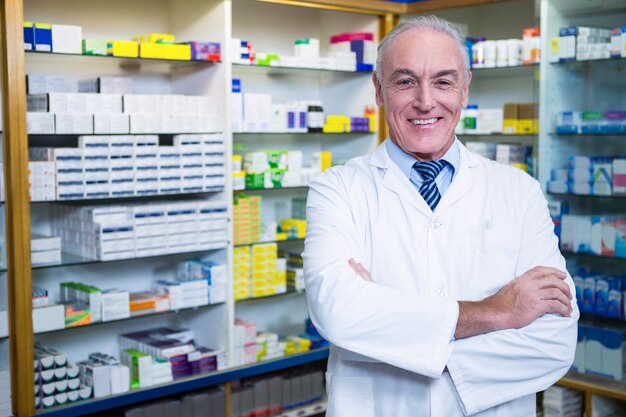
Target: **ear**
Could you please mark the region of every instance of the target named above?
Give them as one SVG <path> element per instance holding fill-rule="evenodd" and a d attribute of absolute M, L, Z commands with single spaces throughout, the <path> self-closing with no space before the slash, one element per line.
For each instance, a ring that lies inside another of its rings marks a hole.
<path fill-rule="evenodd" d="M 377 76 L 376 70 L 372 75 L 372 80 L 374 84 L 375 88 L 376 103 L 379 107 L 383 107 L 383 102 L 384 104 L 382 93 L 382 86 Z"/>
<path fill-rule="evenodd" d="M 463 90 L 463 100 L 462 105 L 463 103 L 463 108 L 466 108 L 468 104 L 469 94 L 469 89 L 472 77 L 472 72 L 470 71 L 464 87 Z"/>

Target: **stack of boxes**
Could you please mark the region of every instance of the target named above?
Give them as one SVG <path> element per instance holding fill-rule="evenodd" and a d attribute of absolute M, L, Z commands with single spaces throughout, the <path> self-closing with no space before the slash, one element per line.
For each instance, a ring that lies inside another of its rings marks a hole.
<path fill-rule="evenodd" d="M 161 416 L 168 417 L 172 416 L 191 417 L 219 416 L 226 415 L 226 397 L 224 391 L 212 389 L 208 391 L 187 394 L 181 398 L 169 398 L 162 400 L 145 403 L 123 411 L 123 417 L 130 417 Z"/>
<path fill-rule="evenodd" d="M 359 132 L 368 133 L 375 132 L 376 124 L 375 111 L 373 107 L 366 106 L 363 116 L 357 117 L 351 117 L 343 115 L 335 115 L 327 116 L 325 124 L 322 105 L 321 101 L 297 101 L 282 103 L 274 103 L 270 94 L 258 93 L 243 93 L 240 79 L 233 79 L 231 97 L 232 102 L 231 113 L 232 131 L 237 132 L 256 133 L 260 132 L 293 133 L 319 132 L 328 133 L 342 133 Z"/>
<path fill-rule="evenodd" d="M 221 122 L 218 116 L 219 110 L 208 96 L 202 96 L 143 94 L 118 94 L 75 92 L 47 92 L 40 94 L 28 94 L 27 99 L 27 129 L 29 134 L 96 134 L 207 133 L 221 130 Z"/>
<path fill-rule="evenodd" d="M 35 334 L 65 328 L 91 324 L 102 321 L 120 320 L 135 316 L 226 302 L 226 266 L 209 261 L 198 259 L 193 259 L 180 264 L 176 278 L 170 281 L 162 280 L 155 282 L 153 291 L 146 291 L 134 293 L 116 289 L 102 290 L 95 286 L 74 282 L 64 282 L 60 284 L 60 292 L 61 304 L 53 304 L 49 302 L 48 291 L 38 287 L 33 287 L 33 326 Z"/>
<path fill-rule="evenodd" d="M 23 23 L 24 39 L 24 49 L 28 51 L 49 52 L 71 54 L 81 54 L 81 48 L 82 28 L 79 26 L 26 22 Z"/>
<path fill-rule="evenodd" d="M 579 417 L 582 413 L 582 392 L 575 390 L 556 386 L 552 386 L 543 392 L 543 417 Z"/>
<path fill-rule="evenodd" d="M 225 367 L 225 354 L 221 351 L 215 351 L 206 347 L 196 346 L 193 341 L 194 335 L 192 331 L 185 329 L 158 328 L 120 335 L 120 347 L 122 351 L 122 360 L 131 370 L 131 388 L 150 386 L 197 374 L 220 370 Z"/>
<path fill-rule="evenodd" d="M 146 292 L 129 293 L 129 303 L 130 315 L 131 317 L 149 314 L 153 314 L 170 310 L 170 301 L 168 296 L 158 294 L 157 292 L 145 291 Z"/>
<path fill-rule="evenodd" d="M 293 415 L 288 413 L 292 412 L 301 415 L 316 415 L 324 412 L 324 405 L 320 403 L 325 396 L 324 379 L 322 371 L 300 370 L 288 370 L 278 375 L 274 374 L 269 376 L 257 377 L 244 381 L 234 381 L 231 399 L 231 415 L 235 417 Z"/>
<path fill-rule="evenodd" d="M 55 215 L 51 225 L 54 234 L 61 236 L 64 250 L 69 253 L 89 259 L 106 260 L 122 259 L 214 249 L 225 247 L 229 239 L 227 205 L 221 201 L 191 200 L 187 202 L 165 202 L 161 204 L 144 204 L 121 206 L 55 206 Z"/>
<path fill-rule="evenodd" d="M 303 266 L 303 260 L 300 254 L 287 254 L 287 286 L 290 291 L 305 291 L 305 284 Z"/>
<path fill-rule="evenodd" d="M 35 233 L 31 233 L 31 262 L 32 266 L 39 266 L 59 264 L 61 263 L 61 238 L 54 236 L 46 236 Z"/>
<path fill-rule="evenodd" d="M 279 336 L 277 333 L 267 332 L 262 332 L 256 335 L 256 340 L 257 362 L 274 359 L 285 356 L 286 344 L 284 341 L 279 341 Z"/>
<path fill-rule="evenodd" d="M 261 297 L 285 293 L 287 290 L 287 264 L 286 259 L 277 257 L 277 243 L 267 243 L 248 246 L 243 246 L 235 248 L 235 271 L 234 294 L 236 300 Z"/>
<path fill-rule="evenodd" d="M 249 246 L 240 246 L 234 248 L 234 299 L 237 300 L 247 299 L 252 297 L 252 282 L 251 278 L 252 256 L 251 251 Z"/>
<path fill-rule="evenodd" d="M 502 132 L 506 134 L 539 134 L 539 128 L 538 124 L 539 116 L 538 103 L 508 103 L 504 105 L 503 114 L 503 123 Z"/>
<path fill-rule="evenodd" d="M 307 327 L 305 332 L 298 335 L 290 335 L 282 336 L 276 333 L 270 332 L 261 332 L 257 333 L 257 327 L 255 323 L 239 319 L 235 319 L 235 356 L 233 360 L 232 366 L 239 366 L 299 353 L 328 346 L 328 342 L 322 338 L 312 324 L 307 319 Z"/>
<path fill-rule="evenodd" d="M 619 134 L 626 133 L 626 110 L 610 110 L 608 111 L 565 111 L 556 113 L 555 131 L 560 134 Z"/>
<path fill-rule="evenodd" d="M 562 194 L 597 195 L 605 196 L 618 195 L 626 195 L 626 157 L 590 156 L 570 156 L 567 169 L 552 169 L 551 174 L 551 178 L 547 185 L 548 192 Z"/>
<path fill-rule="evenodd" d="M 34 286 L 32 290 L 32 301 L 33 309 L 32 313 L 33 323 L 33 332 L 36 333 L 51 331 L 65 328 L 64 306 L 50 303 L 48 291 L 43 288 Z"/>
<path fill-rule="evenodd" d="M 376 45 L 372 33 L 345 33 L 331 36 L 330 41 L 330 53 L 340 64 L 337 69 L 343 69 L 344 63 L 346 68 L 354 68 L 353 59 L 356 57 L 356 71 L 362 71 L 369 72 L 373 71 L 376 60 Z M 354 54 L 352 59 L 351 53 Z"/>
<path fill-rule="evenodd" d="M 69 363 L 67 359 L 67 355 L 45 346 L 37 344 L 35 347 L 35 407 L 44 409 L 88 399 L 92 397 L 92 387 L 85 384 L 85 380 L 79 374 L 79 368 Z"/>
<path fill-rule="evenodd" d="M 234 355 L 230 365 L 236 367 L 255 363 L 257 359 L 256 344 L 256 324 L 251 322 L 239 319 L 235 319 L 234 334 L 234 347 L 233 351 Z"/>
<path fill-rule="evenodd" d="M 620 382 L 626 382 L 626 342 L 626 333 L 621 329 L 609 326 L 601 326 L 586 324 L 580 324 L 578 331 L 578 340 L 575 358 L 572 369 L 578 372 L 602 377 Z"/>
<path fill-rule="evenodd" d="M 199 42 L 195 41 L 178 44 L 174 44 L 175 36 L 170 34 L 152 34 L 138 37 L 133 41 L 82 39 L 82 28 L 78 26 L 24 22 L 24 49 L 28 51 L 93 55 L 109 55 L 119 57 L 185 60 L 220 61 L 220 44 L 211 42 Z"/>
<path fill-rule="evenodd" d="M 215 191 L 223 189 L 225 183 L 224 166 L 224 147 L 222 135 L 178 135 L 174 137 L 174 146 L 158 146 L 158 137 L 146 135 L 128 136 L 79 136 L 79 148 L 29 148 L 29 156 L 31 160 L 44 162 L 30 162 L 34 165 L 45 164 L 54 170 L 47 181 L 56 183 L 47 191 L 55 192 L 55 200 L 120 197 L 124 196 Z"/>
<path fill-rule="evenodd" d="M 28 163 L 29 173 L 29 193 L 31 201 L 51 201 L 56 199 L 56 168 L 54 162 L 38 161 L 33 161 Z"/>
<path fill-rule="evenodd" d="M 261 234 L 261 196 L 237 195 L 234 200 L 233 212 L 234 220 L 234 244 L 237 245 L 259 241 Z"/>
<path fill-rule="evenodd" d="M 559 62 L 592 60 L 616 58 L 622 58 L 626 57 L 626 27 L 620 27 L 612 29 L 573 26 L 561 28 L 559 32 L 559 37 L 552 38 L 552 49 L 551 62 Z"/>
<path fill-rule="evenodd" d="M 578 306 L 581 313 L 614 319 L 622 320 L 626 320 L 624 313 L 626 290 L 626 277 L 614 277 L 580 268 L 573 276 L 576 292 Z"/>
<path fill-rule="evenodd" d="M 91 387 L 94 398 L 99 398 L 126 392 L 130 391 L 130 372 L 129 367 L 122 365 L 118 359 L 106 354 L 97 352 L 89 354 L 88 359 L 77 363 L 80 373 L 81 382 L 86 386 Z"/>
<path fill-rule="evenodd" d="M 252 296 L 253 298 L 285 293 L 286 291 L 286 263 L 284 259 L 278 260 L 277 255 L 277 243 L 268 243 L 264 244 L 251 245 L 252 263 L 251 271 L 252 277 Z"/>
<path fill-rule="evenodd" d="M 613 216 L 575 215 L 565 214 L 561 216 L 561 223 L 560 246 L 564 252 L 585 253 L 601 256 L 626 258 L 626 218 Z"/>
<path fill-rule="evenodd" d="M 271 151 L 249 152 L 244 154 L 243 157 L 239 156 L 239 161 L 243 160 L 243 168 L 245 171 L 245 189 L 260 189 L 290 187 L 294 187 L 303 185 L 309 182 L 313 176 L 321 172 L 318 168 L 314 166 L 306 168 L 302 167 L 303 153 L 300 151 L 272 150 Z M 234 177 L 235 181 L 242 176 L 235 170 Z M 234 168 L 241 169 L 241 164 L 234 161 Z M 331 155 L 327 151 L 324 155 Z"/>
<path fill-rule="evenodd" d="M 299 39 L 294 42 L 294 56 L 280 55 L 274 53 L 252 52 L 252 46 L 250 42 L 236 38 L 232 38 L 233 62 L 242 65 L 252 65 L 294 68 L 315 68 L 339 71 L 360 71 L 369 72 L 373 71 L 376 57 L 376 46 L 372 33 L 346 33 L 330 37 L 329 56 L 320 56 L 320 39 L 310 38 Z"/>

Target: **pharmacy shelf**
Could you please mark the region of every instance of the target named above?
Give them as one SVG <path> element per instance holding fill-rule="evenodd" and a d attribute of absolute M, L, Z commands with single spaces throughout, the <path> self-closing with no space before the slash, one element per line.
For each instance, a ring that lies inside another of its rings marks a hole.
<path fill-rule="evenodd" d="M 66 60 L 71 63 L 72 61 L 77 64 L 90 61 L 96 64 L 100 64 L 105 61 L 116 62 L 123 67 L 139 67 L 145 63 L 149 65 L 160 64 L 167 64 L 167 71 L 173 67 L 177 67 L 191 65 L 215 65 L 222 61 L 177 60 L 167 59 L 118 57 L 113 56 L 76 54 L 68 54 L 34 51 L 25 51 L 25 55 L 29 61 L 33 61 L 48 62 L 52 59 L 61 59 Z"/>
<path fill-rule="evenodd" d="M 324 413 L 326 410 L 326 401 L 320 401 L 315 403 L 285 411 L 284 411 L 276 417 L 309 417 Z"/>
<path fill-rule="evenodd" d="M 154 313 L 138 315 L 116 320 L 101 321 L 82 326 L 66 327 L 62 329 L 58 329 L 49 331 L 34 333 L 37 335 L 65 332 L 73 330 L 105 325 L 113 323 L 123 322 L 133 320 L 139 320 L 147 317 L 162 316 L 203 310 L 216 306 L 224 305 L 226 303 L 215 303 L 199 306 L 175 310 L 170 310 Z"/>
<path fill-rule="evenodd" d="M 212 190 L 184 193 L 149 194 L 143 195 L 139 195 L 115 197 L 105 197 L 99 198 L 95 197 L 80 199 L 47 200 L 45 201 L 31 201 L 31 205 L 54 204 L 58 203 L 67 204 L 77 204 L 81 205 L 85 204 L 102 203 L 114 203 L 147 200 L 154 202 L 161 200 L 166 200 L 174 198 L 177 199 L 188 197 L 190 198 L 197 197 L 209 194 L 224 192 L 224 188 L 214 189 L 216 190 Z"/>
<path fill-rule="evenodd" d="M 510 137 L 511 138 L 534 138 L 538 137 L 538 134 L 517 134 L 495 133 L 458 133 L 457 136 L 462 137 L 502 137 L 506 138 Z"/>
<path fill-rule="evenodd" d="M 574 372 L 570 372 L 557 382 L 557 385 L 572 389 L 591 393 L 624 401 L 626 401 L 626 384 L 595 376 L 582 374 Z"/>
<path fill-rule="evenodd" d="M 604 59 L 582 60 L 583 61 L 576 60 L 557 62 L 550 63 L 553 65 L 562 66 L 560 65 L 567 66 L 573 66 L 592 65 L 596 63 L 605 64 L 611 62 L 617 63 L 621 64 L 626 63 L 626 58 L 622 57 L 623 58 L 608 58 Z"/>
<path fill-rule="evenodd" d="M 326 136 L 333 136 L 335 137 L 343 135 L 369 135 L 377 132 L 340 132 L 334 133 L 312 132 L 286 132 L 282 131 L 278 132 L 271 132 L 267 131 L 257 132 L 248 132 L 240 131 L 238 132 L 233 132 L 234 137 L 235 136 L 253 135 L 258 136 L 274 136 L 279 135 L 286 136 L 299 135 L 297 136 L 304 135 L 311 136 L 315 135 Z"/>
<path fill-rule="evenodd" d="M 222 250 L 227 248 L 226 244 L 214 247 L 210 247 L 205 249 L 200 249 L 192 251 L 171 253 L 156 255 L 141 257 L 118 259 L 105 261 L 81 257 L 76 255 L 65 253 L 61 253 L 61 263 L 36 266 L 31 267 L 33 270 L 57 268 L 61 267 L 80 266 L 87 265 L 108 263 L 131 262 L 138 259 L 156 259 L 180 255 L 191 256 L 202 253 Z"/>
<path fill-rule="evenodd" d="M 539 68 L 539 64 L 528 64 L 530 65 L 507 66 L 503 67 L 485 68 L 472 68 L 471 71 L 473 77 L 505 77 L 528 76 L 533 76 L 534 70 Z"/>
<path fill-rule="evenodd" d="M 626 200 L 626 195 L 612 195 L 608 196 L 598 195 L 584 195 L 580 194 L 560 193 L 556 193 L 548 192 L 548 194 L 557 197 L 568 197 L 584 199 L 589 199 L 622 200 Z"/>
<path fill-rule="evenodd" d="M 618 327 L 622 328 L 626 327 L 626 321 L 621 319 L 613 318 L 598 316 L 592 314 L 586 313 L 581 312 L 579 322 L 586 325 L 607 326 Z"/>
<path fill-rule="evenodd" d="M 612 137 L 621 138 L 626 137 L 626 133 L 568 133 L 550 132 L 550 136 L 556 137 L 579 138 L 592 138 L 597 137 L 608 138 Z"/>
<path fill-rule="evenodd" d="M 575 257 L 587 258 L 592 259 L 605 259 L 619 261 L 626 262 L 626 257 L 620 257 L 608 256 L 596 255 L 588 253 L 581 253 L 565 251 L 561 251 L 562 254 L 566 256 Z"/>
<path fill-rule="evenodd" d="M 233 245 L 236 247 L 239 247 L 253 245 L 261 244 L 274 243 L 280 244 L 283 243 L 288 243 L 303 242 L 306 240 L 304 239 L 300 239 L 295 238 L 295 239 L 278 240 L 264 241 L 252 242 L 237 244 Z"/>
<path fill-rule="evenodd" d="M 293 297 L 305 294 L 305 291 L 288 290 L 287 292 L 278 294 L 269 295 L 269 296 L 249 298 L 248 299 L 236 300 L 236 304 L 260 304 Z"/>
<path fill-rule="evenodd" d="M 267 192 L 290 191 L 302 191 L 307 190 L 310 188 L 307 186 L 294 186 L 292 187 L 288 187 L 268 188 L 248 189 L 238 190 L 234 190 L 235 195 L 236 194 L 256 192 Z"/>
<path fill-rule="evenodd" d="M 192 377 L 177 380 L 171 383 L 137 390 L 122 394 L 99 399 L 93 399 L 69 405 L 48 410 L 39 410 L 36 415 L 51 417 L 70 417 L 81 416 L 127 406 L 164 397 L 201 389 L 235 380 L 264 374 L 318 361 L 327 359 L 329 354 L 329 348 L 325 347 L 308 352 L 244 366 Z"/>
<path fill-rule="evenodd" d="M 240 72 L 250 71 L 255 73 L 264 72 L 270 74 L 306 74 L 310 75 L 327 74 L 341 74 L 364 75 L 371 75 L 372 71 L 337 70 L 307 67 L 292 67 L 270 66 L 248 65 L 246 64 L 232 63 L 233 71 Z"/>

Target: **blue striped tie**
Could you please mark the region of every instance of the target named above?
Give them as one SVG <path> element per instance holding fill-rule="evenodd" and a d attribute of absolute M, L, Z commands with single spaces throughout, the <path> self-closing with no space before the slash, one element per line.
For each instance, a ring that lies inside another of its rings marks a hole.
<path fill-rule="evenodd" d="M 420 193 L 433 212 L 440 201 L 441 196 L 436 184 L 435 179 L 448 162 L 441 160 L 436 160 L 438 161 L 416 162 L 412 167 L 420 174 L 423 179 L 423 182 L 419 190 Z"/>

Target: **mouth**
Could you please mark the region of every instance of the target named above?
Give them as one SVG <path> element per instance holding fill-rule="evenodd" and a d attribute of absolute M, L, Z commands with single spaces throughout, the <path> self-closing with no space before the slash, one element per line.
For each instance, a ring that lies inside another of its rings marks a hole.
<path fill-rule="evenodd" d="M 424 126 L 428 125 L 432 125 L 439 121 L 442 118 L 435 117 L 431 117 L 433 118 L 424 118 L 408 119 L 408 121 L 414 125 Z"/>

